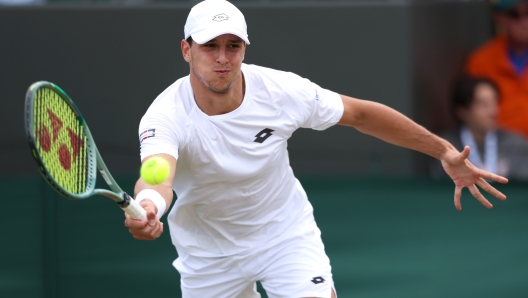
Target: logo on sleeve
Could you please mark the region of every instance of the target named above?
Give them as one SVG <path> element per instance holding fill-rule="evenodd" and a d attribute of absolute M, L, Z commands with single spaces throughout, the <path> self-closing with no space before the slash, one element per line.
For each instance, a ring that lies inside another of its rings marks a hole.
<path fill-rule="evenodd" d="M 256 140 L 255 138 L 254 142 L 261 143 L 262 143 L 268 138 L 272 135 L 272 133 L 274 130 L 267 128 L 265 128 L 256 135 L 255 134 Z"/>
<path fill-rule="evenodd" d="M 155 136 L 155 129 L 147 129 L 149 130 L 144 130 L 139 136 L 140 143 L 142 143 L 145 139 L 150 138 Z"/>
<path fill-rule="evenodd" d="M 314 277 L 311 281 L 315 284 L 324 283 L 325 279 L 323 277 L 319 276 L 318 277 Z"/>

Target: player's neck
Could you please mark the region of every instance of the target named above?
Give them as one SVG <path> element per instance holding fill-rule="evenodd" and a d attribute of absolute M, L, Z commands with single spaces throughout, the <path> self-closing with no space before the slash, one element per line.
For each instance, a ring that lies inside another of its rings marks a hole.
<path fill-rule="evenodd" d="M 239 73 L 231 89 L 226 93 L 218 93 L 210 90 L 193 75 L 190 76 L 191 85 L 193 89 L 195 102 L 204 113 L 210 116 L 225 114 L 235 110 L 241 105 L 245 94 L 245 80 L 242 72 Z"/>

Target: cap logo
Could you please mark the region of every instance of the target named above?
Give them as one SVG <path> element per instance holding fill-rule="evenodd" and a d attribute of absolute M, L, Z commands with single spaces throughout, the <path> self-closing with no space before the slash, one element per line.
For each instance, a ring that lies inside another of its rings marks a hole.
<path fill-rule="evenodd" d="M 224 20 L 229 20 L 229 16 L 228 16 L 224 13 L 220 13 L 222 14 L 215 15 L 213 19 L 212 20 L 217 22 L 226 21 Z"/>

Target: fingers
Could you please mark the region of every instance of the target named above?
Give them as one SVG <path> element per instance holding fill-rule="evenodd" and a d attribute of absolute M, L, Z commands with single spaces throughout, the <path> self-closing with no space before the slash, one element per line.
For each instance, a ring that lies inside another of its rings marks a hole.
<path fill-rule="evenodd" d="M 145 210 L 147 214 L 147 222 L 149 226 L 154 227 L 156 224 L 157 214 L 152 209 L 148 208 L 149 209 L 145 209 Z"/>
<path fill-rule="evenodd" d="M 479 178 L 476 183 L 480 187 L 485 191 L 496 197 L 501 200 L 506 200 L 506 196 L 492 186 L 485 180 L 483 178 Z M 487 208 L 492 208 L 493 206 L 480 192 L 475 184 L 468 186 L 470 193 L 482 204 Z M 463 187 L 459 186 L 456 186 L 455 191 L 455 196 L 454 200 L 456 209 L 460 211 L 462 209 L 460 199 L 461 201 L 461 195 Z"/>
<path fill-rule="evenodd" d="M 454 149 L 444 156 L 442 158 L 442 163 L 446 162 L 444 163 L 451 165 L 451 166 L 464 164 L 467 160 L 468 157 L 470 153 L 470 149 L 467 145 L 463 150 L 462 152 L 458 152 L 458 151 Z"/>
<path fill-rule="evenodd" d="M 144 220 L 145 221 L 140 221 L 134 220 L 140 223 L 128 223 L 129 231 L 135 239 L 140 240 L 154 240 L 158 238 L 163 232 L 163 223 L 156 219 L 154 225 L 152 226 L 148 224 L 148 221 Z M 139 225 L 142 224 L 142 226 Z"/>
<path fill-rule="evenodd" d="M 463 187 L 457 187 L 459 186 L 455 187 L 454 203 L 456 208 L 458 211 L 462 210 L 461 203 L 460 198 L 461 200 L 462 188 Z"/>
<path fill-rule="evenodd" d="M 140 220 L 129 217 L 130 218 L 125 219 L 125 226 L 129 228 L 135 229 L 139 229 L 144 228 L 147 223 L 147 221 L 145 220 Z"/>
<path fill-rule="evenodd" d="M 501 200 L 506 200 L 506 196 L 502 193 L 493 187 L 486 181 L 482 178 L 481 178 L 477 181 L 477 185 L 487 192 Z"/>
<path fill-rule="evenodd" d="M 503 184 L 508 183 L 508 179 L 506 178 L 492 173 L 481 169 L 479 169 L 479 176 L 485 179 L 490 180 L 501 183 Z"/>
<path fill-rule="evenodd" d="M 157 208 L 155 204 L 149 199 L 146 199 L 142 201 L 138 204 L 146 211 L 147 214 L 147 217 L 149 217 L 149 214 L 153 213 L 154 215 L 157 214 Z"/>
<path fill-rule="evenodd" d="M 129 215 L 125 213 L 126 218 L 124 223 L 126 227 L 128 227 L 130 232 L 135 239 L 140 240 L 154 240 L 158 238 L 163 232 L 163 224 L 157 216 L 155 208 L 152 205 L 154 204 L 149 200 L 145 200 L 139 204 L 146 210 L 147 218 L 142 220 L 132 219 Z"/>
<path fill-rule="evenodd" d="M 158 222 L 158 224 L 157 224 L 153 227 L 148 226 L 139 233 L 136 232 L 138 231 L 131 231 L 132 236 L 137 240 L 154 240 L 160 237 L 163 232 L 163 224 L 162 222 Z"/>
<path fill-rule="evenodd" d="M 492 208 L 493 206 L 480 192 L 476 186 L 475 184 L 468 186 L 468 188 L 473 196 L 487 208 Z"/>
<path fill-rule="evenodd" d="M 463 150 L 458 157 L 458 162 L 463 162 L 469 157 L 470 153 L 470 148 L 469 146 L 465 146 Z"/>

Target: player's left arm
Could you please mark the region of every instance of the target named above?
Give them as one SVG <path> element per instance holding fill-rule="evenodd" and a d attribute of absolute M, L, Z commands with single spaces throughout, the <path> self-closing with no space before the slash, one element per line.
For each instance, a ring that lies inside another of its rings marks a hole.
<path fill-rule="evenodd" d="M 461 211 L 460 197 L 463 188 L 467 186 L 473 196 L 488 208 L 492 207 L 491 203 L 481 194 L 476 185 L 503 201 L 507 197 L 490 185 L 485 179 L 491 180 L 502 183 L 507 183 L 507 179 L 476 167 L 467 160 L 471 149 L 467 145 L 461 153 L 447 141 L 437 136 L 399 112 L 385 105 L 371 101 L 363 100 L 341 95 L 344 107 L 344 113 L 338 124 L 353 127 L 363 133 L 368 134 L 395 145 L 415 150 L 439 159 L 447 173 L 453 180 L 456 186 L 454 199 L 456 208 Z"/>

